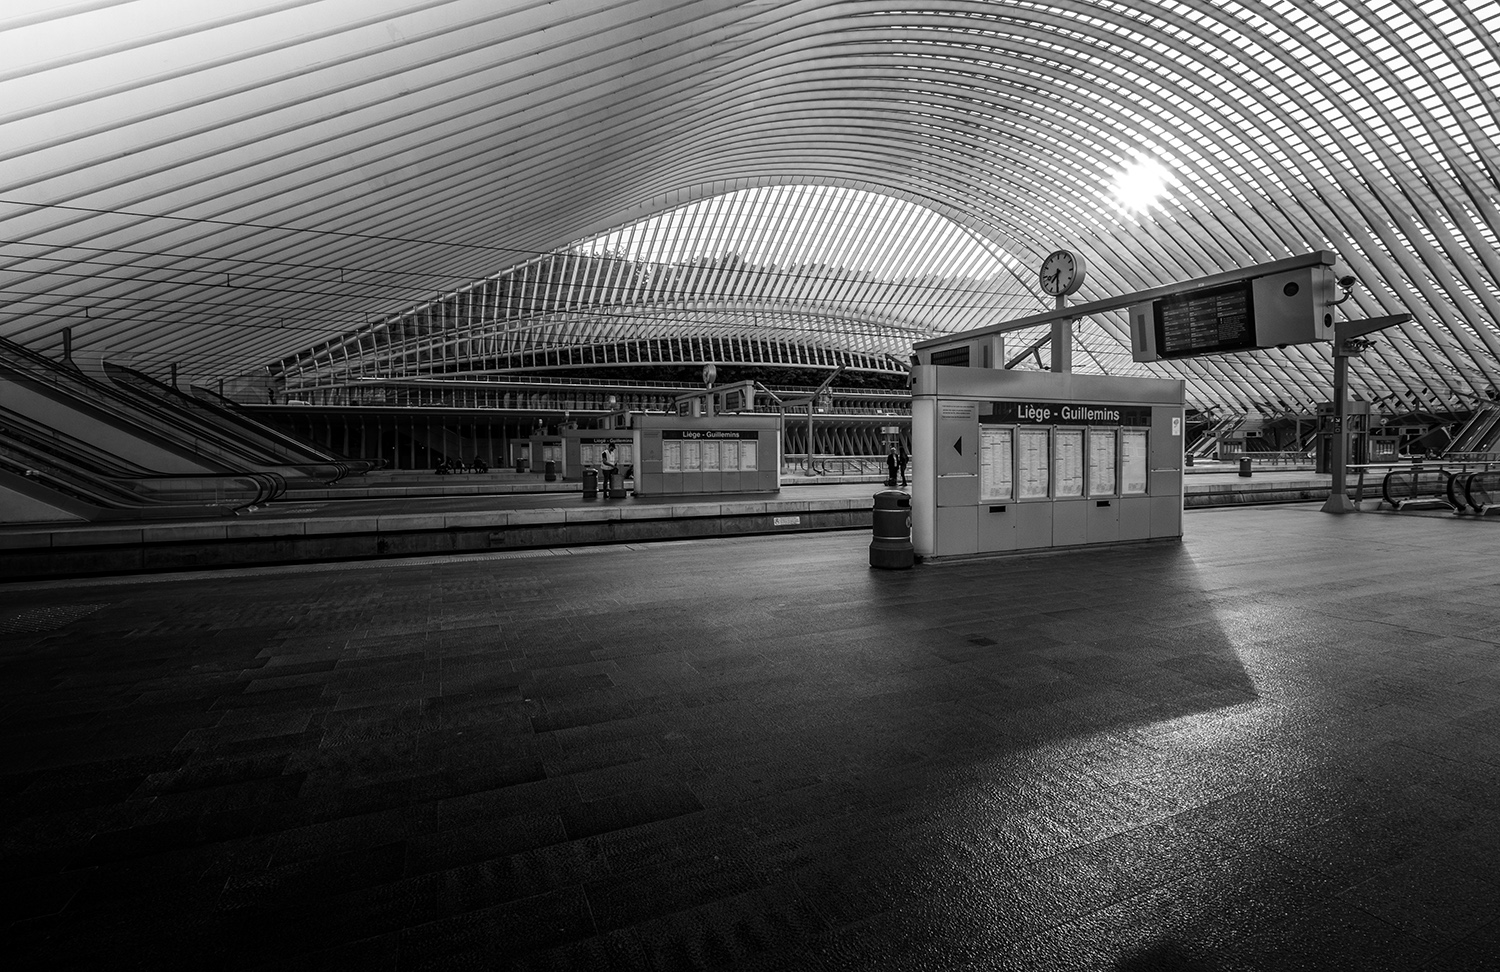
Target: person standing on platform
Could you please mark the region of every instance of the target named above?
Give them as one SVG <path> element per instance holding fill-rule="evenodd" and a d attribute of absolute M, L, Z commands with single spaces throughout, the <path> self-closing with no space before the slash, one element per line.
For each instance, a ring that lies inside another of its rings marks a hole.
<path fill-rule="evenodd" d="M 897 484 L 898 458 L 897 452 L 894 445 L 889 450 L 887 457 L 888 473 L 887 486 L 894 488 Z"/>
<path fill-rule="evenodd" d="M 908 486 L 907 469 L 910 458 L 904 446 L 904 443 L 898 443 L 898 453 L 897 457 L 900 480 L 900 486 Z"/>
<path fill-rule="evenodd" d="M 612 495 L 614 487 L 614 479 L 618 472 L 618 461 L 615 444 L 611 442 L 607 444 L 601 458 L 600 464 L 604 482 L 604 494 L 607 499 Z"/>

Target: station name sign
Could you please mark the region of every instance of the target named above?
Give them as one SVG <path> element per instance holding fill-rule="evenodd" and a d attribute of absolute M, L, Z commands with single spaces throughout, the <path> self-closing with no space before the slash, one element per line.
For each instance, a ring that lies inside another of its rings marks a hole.
<path fill-rule="evenodd" d="M 715 440 L 754 440 L 759 438 L 759 430 L 662 430 L 662 439 L 667 440 L 684 440 L 688 441 Z"/>
<path fill-rule="evenodd" d="M 1151 426 L 1151 411 L 1149 407 L 1067 402 L 1048 402 L 1004 401 L 992 403 L 990 413 L 982 417 L 981 421 L 990 424 L 1132 426 Z"/>

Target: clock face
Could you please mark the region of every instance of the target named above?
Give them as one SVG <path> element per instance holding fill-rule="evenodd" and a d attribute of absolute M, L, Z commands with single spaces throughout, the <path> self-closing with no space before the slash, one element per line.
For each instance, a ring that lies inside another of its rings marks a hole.
<path fill-rule="evenodd" d="M 1082 258 L 1068 250 L 1059 249 L 1048 255 L 1041 265 L 1040 274 L 1040 283 L 1044 292 L 1053 296 L 1060 296 L 1070 294 L 1078 290 L 1082 283 L 1084 271 Z"/>

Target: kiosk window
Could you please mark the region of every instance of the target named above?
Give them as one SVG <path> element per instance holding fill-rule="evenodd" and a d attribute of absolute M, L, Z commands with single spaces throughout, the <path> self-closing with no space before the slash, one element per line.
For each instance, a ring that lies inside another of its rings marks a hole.
<path fill-rule="evenodd" d="M 1018 499 L 1043 498 L 1049 496 L 1050 474 L 1050 430 L 1044 429 L 1018 429 L 1017 436 Z"/>
<path fill-rule="evenodd" d="M 1147 459 L 1148 433 L 1144 430 L 1122 430 L 1120 436 L 1120 492 L 1124 495 L 1146 494 L 1147 490 Z"/>
<path fill-rule="evenodd" d="M 1089 432 L 1089 495 L 1094 496 L 1104 496 L 1116 494 L 1116 435 L 1113 429 L 1091 428 Z"/>
<path fill-rule="evenodd" d="M 980 429 L 980 501 L 984 503 L 1012 499 L 1014 491 L 1013 475 L 1014 429 L 983 425 Z"/>
<path fill-rule="evenodd" d="M 1077 497 L 1083 495 L 1085 462 L 1084 447 L 1084 433 L 1082 429 L 1057 429 L 1055 443 L 1055 497 Z"/>

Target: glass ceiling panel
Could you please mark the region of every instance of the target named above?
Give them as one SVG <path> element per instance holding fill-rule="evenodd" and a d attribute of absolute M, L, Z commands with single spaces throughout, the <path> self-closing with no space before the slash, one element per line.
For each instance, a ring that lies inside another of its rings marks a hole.
<path fill-rule="evenodd" d="M 1428 390 L 1461 407 L 1500 382 L 1500 2 L 1488 0 L 967 0 L 756 3 L 749 0 L 579 0 L 573 3 L 225 0 L 185 16 L 173 0 L 81 5 L 19 0 L 0 13 L 0 335 L 55 352 L 67 326 L 79 348 L 127 355 L 160 374 L 173 364 L 200 378 L 334 362 L 352 349 L 385 347 L 411 361 L 451 344 L 601 341 L 655 318 L 663 333 L 766 326 L 780 313 L 797 340 L 865 348 L 1030 313 L 1045 305 L 1031 279 L 1042 256 L 1061 244 L 1083 252 L 1093 270 L 1082 301 L 1327 247 L 1362 284 L 1346 308 L 1354 317 L 1409 312 L 1415 321 L 1355 365 L 1355 384 L 1376 397 Z M 1327 349 L 1307 348 L 1154 369 L 1188 378 L 1197 399 L 1235 409 L 1273 400 L 1309 404 L 1323 393 Z M 1118 319 L 1083 322 L 1078 367 L 1132 373 Z M 1115 181 L 1141 158 L 1162 167 L 1162 190 L 1147 206 L 1123 205 Z"/>

